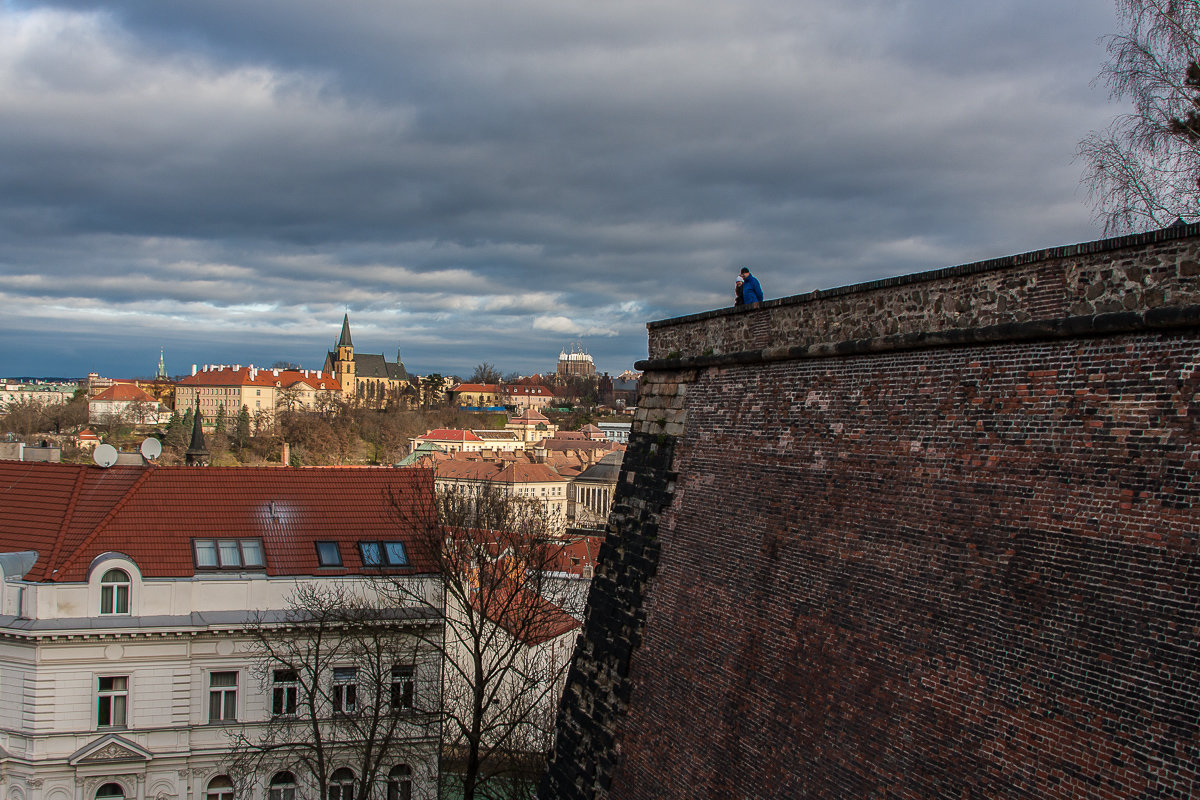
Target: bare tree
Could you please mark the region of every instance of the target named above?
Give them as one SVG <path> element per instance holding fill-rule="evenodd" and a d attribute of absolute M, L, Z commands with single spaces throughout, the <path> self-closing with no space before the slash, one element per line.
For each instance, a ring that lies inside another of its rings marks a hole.
<path fill-rule="evenodd" d="M 487 362 L 483 362 L 476 366 L 468 382 L 470 383 L 489 384 L 493 384 L 500 383 L 502 379 L 500 371 L 492 364 Z"/>
<path fill-rule="evenodd" d="M 1106 131 L 1091 133 L 1079 146 L 1078 155 L 1087 163 L 1083 182 L 1108 233 L 1127 231 L 1145 223 L 1160 228 L 1180 218 L 1190 220 L 1200 216 L 1200 4 L 1195 0 L 1115 0 L 1126 31 L 1107 38 L 1109 58 L 1098 77 L 1108 84 L 1112 98 L 1133 100 L 1134 112 L 1117 117 Z"/>
<path fill-rule="evenodd" d="M 428 643 L 443 657 L 443 781 L 455 774 L 454 795 L 466 799 L 531 797 L 552 744 L 554 716 L 570 658 L 586 592 L 560 578 L 560 542 L 551 535 L 556 525 L 540 502 L 510 495 L 498 488 L 484 486 L 475 491 L 453 490 L 438 494 L 435 514 L 415 521 L 399 502 L 393 504 L 404 523 L 435 557 L 434 571 L 442 587 L 446 629 L 441 641 Z M 398 605 L 411 601 L 411 586 L 385 577 L 381 590 Z"/>
<path fill-rule="evenodd" d="M 427 603 L 419 579 L 399 577 L 394 583 L 409 586 L 411 599 L 405 607 L 395 607 L 373 595 L 369 583 L 360 581 L 353 589 L 344 584 L 301 584 L 290 598 L 286 612 L 272 616 L 260 614 L 250 628 L 257 658 L 253 669 L 267 701 L 266 719 L 232 731 L 228 773 L 238 782 L 241 796 L 249 796 L 250 786 L 267 784 L 273 775 L 291 776 L 290 796 L 315 800 L 366 800 L 377 796 L 377 787 L 391 779 L 397 782 L 395 797 L 435 797 L 432 779 L 417 783 L 418 792 L 413 794 L 413 764 L 436 765 L 439 711 L 440 662 L 436 652 L 422 645 L 441 631 L 441 612 Z M 407 795 L 400 784 L 407 766 Z"/>

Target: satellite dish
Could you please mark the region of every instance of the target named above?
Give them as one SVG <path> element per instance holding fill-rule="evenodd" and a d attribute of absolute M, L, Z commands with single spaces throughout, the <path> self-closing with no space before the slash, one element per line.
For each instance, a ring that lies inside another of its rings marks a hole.
<path fill-rule="evenodd" d="M 161 442 L 155 438 L 151 437 L 146 439 L 141 443 L 140 450 L 143 457 L 148 461 L 153 461 L 161 455 L 162 449 Z"/>
<path fill-rule="evenodd" d="M 94 462 L 99 466 L 105 468 L 111 467 L 117 462 L 118 456 L 118 451 L 112 445 L 106 444 L 100 444 L 94 449 L 93 456 Z"/>

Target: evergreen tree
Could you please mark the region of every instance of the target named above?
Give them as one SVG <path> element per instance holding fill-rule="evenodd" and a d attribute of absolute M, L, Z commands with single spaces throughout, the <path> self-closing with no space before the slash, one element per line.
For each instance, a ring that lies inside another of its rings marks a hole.
<path fill-rule="evenodd" d="M 187 436 L 190 430 L 176 412 L 172 414 L 164 434 L 164 443 L 172 448 L 183 449 L 188 445 Z"/>
<path fill-rule="evenodd" d="M 249 444 L 250 438 L 251 420 L 249 411 L 247 406 L 243 405 L 236 419 L 235 442 L 239 448 L 244 448 Z"/>
<path fill-rule="evenodd" d="M 220 404 L 218 408 L 214 424 L 214 434 L 220 435 L 224 435 L 227 422 L 224 404 Z"/>

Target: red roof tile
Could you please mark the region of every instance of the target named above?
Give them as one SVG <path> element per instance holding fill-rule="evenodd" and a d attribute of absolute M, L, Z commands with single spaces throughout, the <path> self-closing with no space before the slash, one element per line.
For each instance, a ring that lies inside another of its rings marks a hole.
<path fill-rule="evenodd" d="M 278 370 L 243 367 L 239 369 L 215 369 L 198 372 L 179 381 L 177 386 L 269 386 L 292 387 L 299 383 L 315 389 L 330 391 L 341 391 L 341 385 L 333 374 L 312 370 Z"/>
<path fill-rule="evenodd" d="M 466 430 L 450 429 L 436 429 L 415 438 L 420 440 L 443 441 L 468 442 L 480 442 L 484 441 L 470 431 Z"/>
<path fill-rule="evenodd" d="M 471 603 L 475 609 L 527 646 L 534 646 L 550 640 L 581 626 L 579 622 L 560 607 L 534 592 L 508 580 L 502 580 L 472 594 Z"/>
<path fill-rule="evenodd" d="M 40 558 L 27 576 L 29 580 L 84 581 L 91 561 L 102 552 L 117 551 L 132 558 L 145 577 L 181 577 L 195 574 L 192 538 L 262 538 L 268 576 L 329 574 L 317 564 L 314 541 L 338 541 L 345 572 L 362 572 L 358 541 L 403 541 L 415 571 L 427 571 L 431 562 L 413 532 L 399 517 L 420 518 L 432 500 L 432 472 L 426 469 L 354 468 L 272 468 L 100 467 L 42 462 L 0 462 L 0 551 L 37 550 Z M 398 515 L 390 500 L 394 496 L 411 513 Z"/>
<path fill-rule="evenodd" d="M 137 402 L 158 403 L 155 398 L 134 384 L 124 383 L 117 383 L 101 392 L 90 400 L 95 401 L 128 402 Z"/>

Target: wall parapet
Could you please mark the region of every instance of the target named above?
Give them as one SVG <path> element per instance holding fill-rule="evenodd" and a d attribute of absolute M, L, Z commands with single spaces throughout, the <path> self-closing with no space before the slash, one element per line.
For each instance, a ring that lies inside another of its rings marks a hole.
<path fill-rule="evenodd" d="M 649 323 L 649 360 L 713 355 L 952 330 L 1073 317 L 1095 316 L 1143 309 L 1200 304 L 1200 223 L 1145 233 L 1029 252 L 1011 256 L 765 301 L 759 308 L 731 307 Z"/>
<path fill-rule="evenodd" d="M 771 347 L 721 354 L 652 359 L 637 362 L 634 368 L 649 373 L 666 373 L 725 366 L 811 358 L 829 358 L 940 347 L 948 347 L 1007 342 L 1021 342 L 1116 335 L 1153 330 L 1165 331 L 1200 327 L 1200 305 L 1149 309 L 1143 312 L 1121 312 L 1016 323 L 1007 323 L 977 328 L 958 328 L 929 333 L 920 332 L 846 341 Z M 655 392 L 647 401 L 654 402 Z"/>

